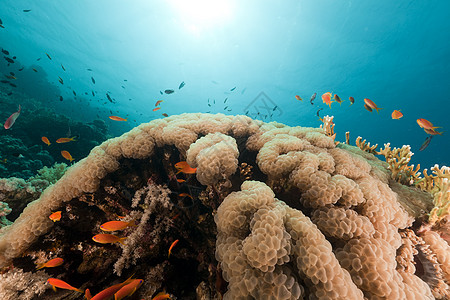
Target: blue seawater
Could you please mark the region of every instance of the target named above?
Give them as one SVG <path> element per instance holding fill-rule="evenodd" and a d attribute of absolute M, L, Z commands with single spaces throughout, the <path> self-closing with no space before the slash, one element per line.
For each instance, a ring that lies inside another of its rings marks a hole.
<path fill-rule="evenodd" d="M 13 71 L 17 87 L 0 84 L 2 96 L 12 90 L 14 106 L 1 111 L 2 122 L 14 111 L 24 95 L 40 102 L 48 109 L 86 123 L 100 118 L 106 122 L 111 136 L 117 136 L 144 122 L 163 117 L 162 112 L 171 115 L 187 112 L 205 112 L 231 114 L 246 114 L 267 121 L 276 121 L 290 125 L 317 127 L 321 124 L 317 116 L 318 109 L 320 116 L 333 115 L 337 140 L 345 141 L 344 132 L 349 131 L 352 145 L 358 135 L 381 147 L 389 142 L 393 148 L 409 144 L 414 154 L 412 162 L 428 169 L 435 164 L 450 166 L 450 101 L 449 96 L 450 70 L 450 1 L 438 0 L 421 1 L 405 0 L 342 0 L 270 1 L 266 0 L 228 1 L 141 1 L 95 0 L 39 1 L 1 0 L 0 18 L 3 26 L 0 30 L 0 46 L 10 54 L 1 53 L 0 71 L 3 81 Z M 425 118 L 444 131 L 443 135 L 434 136 L 429 146 L 423 152 L 418 150 L 428 135 L 416 123 L 417 118 Z M 321 95 L 327 91 L 339 95 L 343 103 L 332 103 L 331 108 L 322 102 Z M 369 98 L 382 108 L 379 113 L 366 111 L 363 98 Z M 400 120 L 393 120 L 390 115 L 395 108 L 405 114 Z M 112 115 L 128 118 L 128 123 L 109 120 Z M 15 135 L 14 127 L 7 131 L 3 129 L 1 135 Z M 156 100 L 163 100 L 158 111 L 153 111 Z M 5 57 L 14 57 L 15 63 L 8 63 Z M 309 100 L 315 92 L 317 96 L 312 105 Z M 355 103 L 350 105 L 349 96 L 355 97 Z M 299 95 L 304 101 L 296 100 L 295 95 Z M 30 108 L 22 103 L 24 112 Z M 174 90 L 170 95 L 164 90 Z"/>

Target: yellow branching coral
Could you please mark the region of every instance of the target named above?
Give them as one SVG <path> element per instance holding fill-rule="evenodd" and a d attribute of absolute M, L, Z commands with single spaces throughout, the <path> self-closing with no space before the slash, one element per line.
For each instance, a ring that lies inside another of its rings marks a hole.
<path fill-rule="evenodd" d="M 336 134 L 334 131 L 334 127 L 335 125 L 333 121 L 334 117 L 335 116 L 331 116 L 331 117 L 327 115 L 328 116 L 324 116 L 323 119 L 322 118 L 324 124 L 319 126 L 321 127 L 320 128 L 324 129 L 325 132 L 327 136 L 331 137 L 333 140 L 334 142 L 336 135 Z M 335 145 L 338 145 L 339 143 L 340 142 L 335 142 Z"/>
<path fill-rule="evenodd" d="M 391 150 L 390 143 L 385 144 L 385 148 L 380 150 L 377 154 L 381 154 L 385 156 L 386 161 L 389 165 L 389 169 L 391 170 L 393 179 L 403 184 L 410 185 L 417 179 L 420 174 L 420 165 L 419 163 L 415 169 L 413 165 L 409 166 L 408 164 L 410 161 L 413 154 L 409 145 L 403 145 L 402 148 L 395 148 Z"/>
<path fill-rule="evenodd" d="M 378 144 L 376 144 L 372 146 L 371 147 L 370 142 L 366 142 L 366 139 L 362 140 L 362 137 L 358 136 L 355 143 L 360 149 L 369 153 L 375 154 L 379 154 L 376 150 L 376 149 L 378 146 Z"/>
<path fill-rule="evenodd" d="M 434 207 L 431 211 L 429 217 L 429 221 L 431 225 L 433 225 L 439 222 L 443 219 L 450 215 L 450 168 L 445 166 L 441 168 L 437 165 L 431 168 L 433 174 L 428 176 L 426 168 L 423 172 L 424 177 L 416 181 L 415 184 L 419 188 L 432 194 L 434 198 Z"/>

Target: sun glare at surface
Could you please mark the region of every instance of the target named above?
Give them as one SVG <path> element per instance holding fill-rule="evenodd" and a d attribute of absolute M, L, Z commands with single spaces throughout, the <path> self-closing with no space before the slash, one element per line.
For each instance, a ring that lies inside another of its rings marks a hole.
<path fill-rule="evenodd" d="M 215 25 L 223 24 L 231 19 L 232 9 L 232 1 L 216 0 L 193 0 L 189 1 L 181 0 L 171 0 L 170 2 L 179 15 L 180 20 L 182 20 L 187 29 L 195 33 L 199 33 L 201 31 L 212 27 Z"/>

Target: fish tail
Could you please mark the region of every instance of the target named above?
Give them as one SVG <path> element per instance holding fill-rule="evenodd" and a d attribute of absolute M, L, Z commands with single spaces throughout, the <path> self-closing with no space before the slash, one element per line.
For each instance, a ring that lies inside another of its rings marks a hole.
<path fill-rule="evenodd" d="M 75 289 L 75 291 L 82 293 L 83 293 L 85 292 L 81 289 Z"/>
<path fill-rule="evenodd" d="M 378 111 L 384 108 L 377 108 L 379 107 L 375 108 L 375 109 L 377 112 L 378 113 L 380 112 Z"/>
<path fill-rule="evenodd" d="M 39 270 L 45 267 L 45 263 L 41 263 L 36 266 L 36 270 Z"/>
<path fill-rule="evenodd" d="M 126 238 L 127 237 L 123 237 L 121 238 L 117 241 L 123 245 L 125 245 L 124 241 Z"/>

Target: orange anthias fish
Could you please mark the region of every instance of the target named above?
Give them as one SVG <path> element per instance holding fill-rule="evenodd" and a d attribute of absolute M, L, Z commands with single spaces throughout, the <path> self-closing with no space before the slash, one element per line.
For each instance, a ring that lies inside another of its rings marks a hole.
<path fill-rule="evenodd" d="M 354 104 L 355 99 L 353 98 L 355 97 L 351 97 L 350 95 L 349 100 L 351 104 L 350 105 Z"/>
<path fill-rule="evenodd" d="M 43 141 L 43 142 L 49 146 L 50 146 L 51 143 L 50 142 L 48 138 L 44 136 L 40 139 Z"/>
<path fill-rule="evenodd" d="M 125 238 L 127 237 L 120 237 L 110 234 L 97 234 L 92 238 L 95 242 L 104 244 L 113 243 L 119 242 L 119 243 L 123 244 L 123 240 L 127 239 Z"/>
<path fill-rule="evenodd" d="M 133 279 L 131 282 L 125 285 L 118 291 L 114 294 L 114 299 L 116 300 L 120 300 L 128 296 L 130 296 L 142 285 L 143 281 L 142 279 Z"/>
<path fill-rule="evenodd" d="M 190 195 L 186 193 L 181 193 L 177 196 L 182 197 L 188 197 L 192 199 L 194 198 Z"/>
<path fill-rule="evenodd" d="M 403 117 L 403 114 L 398 110 L 394 110 L 392 113 L 392 119 L 399 119 Z"/>
<path fill-rule="evenodd" d="M 61 217 L 61 211 L 58 211 L 53 213 L 49 216 L 49 220 L 50 218 L 53 222 L 60 221 Z"/>
<path fill-rule="evenodd" d="M 198 168 L 192 168 L 188 165 L 186 161 L 182 161 L 175 164 L 175 168 L 179 171 L 175 174 L 177 174 L 181 172 L 187 174 L 195 174 L 197 169 Z"/>
<path fill-rule="evenodd" d="M 58 288 L 72 290 L 82 293 L 83 293 L 83 291 L 72 286 L 62 280 L 54 278 L 50 278 L 46 281 L 51 285 L 52 285 L 53 290 L 56 291 L 56 287 Z"/>
<path fill-rule="evenodd" d="M 69 152 L 65 150 L 61 151 L 61 154 L 63 157 L 71 162 L 74 160 Z"/>
<path fill-rule="evenodd" d="M 371 100 L 367 98 L 365 98 L 364 101 L 367 106 L 366 108 L 366 110 L 368 106 L 371 110 L 370 111 L 373 109 L 375 109 L 377 112 L 378 113 L 380 109 L 381 109 L 383 108 L 378 108 L 376 104 Z"/>
<path fill-rule="evenodd" d="M 161 107 L 157 107 L 153 109 L 153 111 L 157 111 L 157 110 L 161 109 Z"/>
<path fill-rule="evenodd" d="M 168 258 L 170 257 L 171 253 L 171 252 L 173 248 L 179 241 L 178 239 L 174 241 L 171 245 L 168 251 Z"/>
<path fill-rule="evenodd" d="M 78 136 L 73 136 L 75 137 L 67 138 L 60 138 L 56 140 L 56 143 L 65 143 L 73 141 L 77 141 Z"/>
<path fill-rule="evenodd" d="M 422 128 L 431 130 L 435 131 L 433 130 L 441 127 L 434 127 L 432 123 L 429 121 L 425 119 L 421 118 L 419 119 L 417 119 L 417 124 Z"/>
<path fill-rule="evenodd" d="M 131 282 L 133 280 L 130 276 L 130 278 L 123 282 L 112 286 L 105 289 L 97 294 L 93 297 L 92 297 L 90 292 L 89 289 L 86 289 L 86 293 L 85 295 L 88 300 L 103 300 L 108 299 L 111 297 L 124 286 Z"/>
<path fill-rule="evenodd" d="M 108 117 L 112 120 L 119 121 L 126 121 L 128 120 L 117 116 L 110 116 Z"/>
<path fill-rule="evenodd" d="M 155 104 L 155 108 L 157 106 L 162 102 L 164 101 L 162 100 L 158 100 Z"/>
<path fill-rule="evenodd" d="M 302 101 L 302 99 L 299 95 L 295 95 L 295 98 L 298 100 Z"/>
<path fill-rule="evenodd" d="M 335 94 L 334 97 L 335 102 L 339 103 L 340 104 L 343 102 L 337 94 Z"/>
<path fill-rule="evenodd" d="M 19 116 L 21 112 L 21 107 L 19 104 L 19 108 L 18 111 L 12 114 L 11 115 L 6 121 L 4 124 L 4 128 L 7 129 L 11 128 L 15 122 L 16 120 Z"/>
<path fill-rule="evenodd" d="M 36 268 L 36 270 L 43 269 L 41 268 L 48 267 L 56 267 L 62 265 L 64 261 L 62 258 L 54 258 L 44 263 L 38 264 Z"/>
<path fill-rule="evenodd" d="M 168 117 L 168 114 L 166 113 L 161 114 L 165 117 Z"/>
<path fill-rule="evenodd" d="M 330 92 L 326 92 L 328 93 L 324 93 L 322 96 L 323 103 L 327 104 L 331 109 L 331 103 L 333 102 L 335 102 L 331 100 L 332 96 L 332 93 Z"/>
<path fill-rule="evenodd" d="M 100 229 L 104 231 L 115 231 L 122 230 L 128 227 L 136 225 L 134 220 L 133 220 L 129 222 L 123 221 L 110 221 L 100 225 Z"/>
<path fill-rule="evenodd" d="M 442 135 L 443 133 L 444 132 L 439 132 L 433 129 L 428 129 L 424 128 L 424 130 L 427 134 L 432 135 Z"/>
<path fill-rule="evenodd" d="M 154 298 L 151 299 L 153 300 L 157 300 L 170 299 L 170 294 L 163 292 L 158 293 Z"/>

